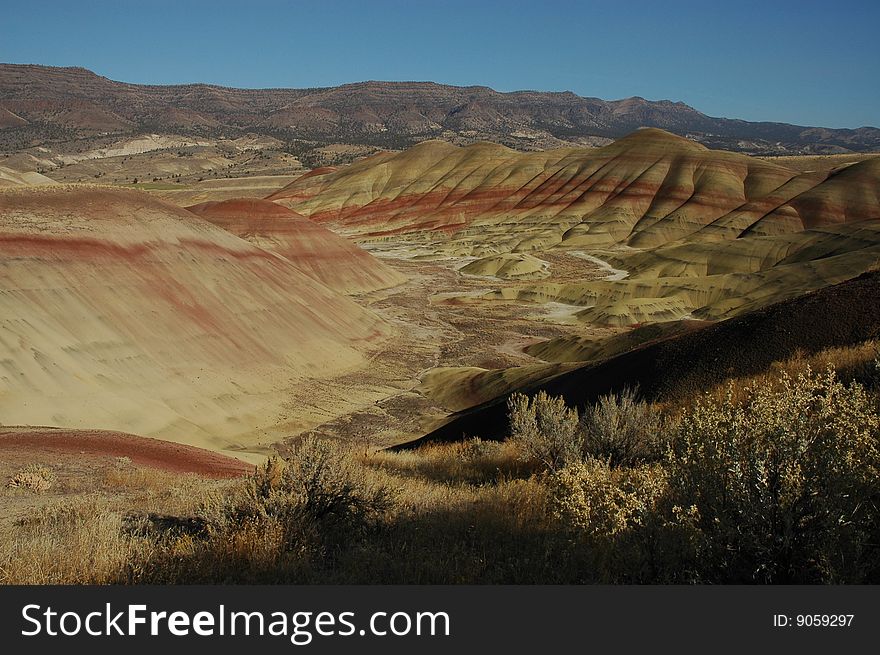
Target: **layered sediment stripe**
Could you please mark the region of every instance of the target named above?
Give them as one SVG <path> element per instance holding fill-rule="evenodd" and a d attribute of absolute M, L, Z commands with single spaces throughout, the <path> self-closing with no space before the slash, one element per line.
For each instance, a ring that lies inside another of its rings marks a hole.
<path fill-rule="evenodd" d="M 4 423 L 107 429 L 161 437 L 217 450 L 247 448 L 260 441 L 284 418 L 284 400 L 294 386 L 356 369 L 366 363 L 365 354 L 390 334 L 390 328 L 375 315 L 311 277 L 283 257 L 241 239 L 188 212 L 136 191 L 93 189 L 0 192 L 0 405 Z"/>
<path fill-rule="evenodd" d="M 269 201 L 252 199 L 236 199 L 218 202 L 206 202 L 187 208 L 192 212 L 215 225 L 264 249 L 284 257 L 308 275 L 331 288 L 342 293 L 363 293 L 394 286 L 404 281 L 401 275 L 349 240 L 287 208 Z"/>

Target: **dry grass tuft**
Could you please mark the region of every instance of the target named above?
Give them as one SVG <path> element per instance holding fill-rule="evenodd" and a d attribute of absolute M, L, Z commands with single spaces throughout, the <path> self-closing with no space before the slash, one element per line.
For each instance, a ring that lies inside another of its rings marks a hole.
<path fill-rule="evenodd" d="M 434 483 L 474 485 L 478 486 L 497 483 L 504 480 L 530 477 L 538 468 L 532 463 L 523 461 L 518 457 L 519 451 L 517 444 L 511 441 L 503 442 L 486 441 L 474 438 L 458 442 L 431 444 L 414 451 L 403 451 L 399 452 L 379 451 L 365 457 L 364 463 L 374 468 L 383 470 L 394 476 L 407 478 L 411 481 L 420 479 Z"/>
<path fill-rule="evenodd" d="M 88 499 L 78 503 L 63 503 L 39 510 L 31 516 L 0 536 L 0 582 L 7 584 L 100 584 L 118 582 L 124 570 L 144 555 L 135 541 L 124 536 L 121 516 L 109 510 L 104 502 L 97 499 Z"/>

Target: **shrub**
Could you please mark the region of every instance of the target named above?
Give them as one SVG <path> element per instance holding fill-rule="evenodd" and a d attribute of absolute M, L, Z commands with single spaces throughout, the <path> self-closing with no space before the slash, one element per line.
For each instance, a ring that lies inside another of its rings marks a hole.
<path fill-rule="evenodd" d="M 511 436 L 523 460 L 535 460 L 548 470 L 555 471 L 569 463 L 576 461 L 580 458 L 582 442 L 577 411 L 567 408 L 562 398 L 554 398 L 541 391 L 532 400 L 521 394 L 513 394 L 508 401 Z"/>
<path fill-rule="evenodd" d="M 581 420 L 584 455 L 608 462 L 612 467 L 629 466 L 657 460 L 662 456 L 666 440 L 664 436 L 666 429 L 660 415 L 649 403 L 637 400 L 635 391 L 630 389 L 618 395 L 611 394 L 601 397 L 597 403 L 586 411 Z"/>
<path fill-rule="evenodd" d="M 54 472 L 46 466 L 34 464 L 31 464 L 17 472 L 6 485 L 10 488 L 21 488 L 28 489 L 37 493 L 41 493 L 49 490 L 53 485 L 56 478 Z"/>
<path fill-rule="evenodd" d="M 366 469 L 356 461 L 351 451 L 334 442 L 308 437 L 297 446 L 290 457 L 284 458 L 274 456 L 258 469 L 245 486 L 243 497 L 232 509 L 232 514 L 238 521 L 265 517 L 277 520 L 289 528 L 308 523 L 322 527 L 343 526 L 349 528 L 364 529 L 387 512 L 392 507 L 393 493 L 388 486 L 371 482 Z"/>
<path fill-rule="evenodd" d="M 869 386 L 873 389 L 880 389 L 880 348 L 879 348 L 870 368 L 870 373 Z"/>
<path fill-rule="evenodd" d="M 220 488 L 201 503 L 198 527 L 205 526 L 193 534 L 164 530 L 157 536 L 158 551 L 143 568 L 140 581 L 161 582 L 249 581 L 254 582 L 304 581 L 314 574 L 315 567 L 327 565 L 332 568 L 343 554 L 373 535 L 393 505 L 394 493 L 390 486 L 378 483 L 351 449 L 334 442 L 308 437 L 286 457 L 272 456 L 246 480 L 232 488 Z"/>
<path fill-rule="evenodd" d="M 668 464 L 671 502 L 696 509 L 705 549 L 700 575 L 708 581 L 781 583 L 786 582 L 834 582 L 862 580 L 876 564 L 878 513 L 878 432 L 880 420 L 862 385 L 842 385 L 831 368 L 822 376 L 808 371 L 795 379 L 783 374 L 778 385 L 750 388 L 743 402 L 734 402 L 730 394 L 724 401 L 702 400 L 681 421 L 677 442 Z"/>
<path fill-rule="evenodd" d="M 699 534 L 695 527 L 695 510 L 668 506 L 668 474 L 662 463 L 614 469 L 607 461 L 588 459 L 556 472 L 547 478 L 551 509 L 562 531 L 569 533 L 590 564 L 583 581 L 596 581 L 606 583 L 679 583 L 693 581 L 692 570 L 699 551 Z"/>
<path fill-rule="evenodd" d="M 569 526 L 593 536 L 613 536 L 646 522 L 654 509 L 657 501 L 666 490 L 666 478 L 664 470 L 658 466 L 619 470 L 614 469 L 605 462 L 591 459 L 576 464 L 559 471 L 548 479 L 555 514 Z"/>

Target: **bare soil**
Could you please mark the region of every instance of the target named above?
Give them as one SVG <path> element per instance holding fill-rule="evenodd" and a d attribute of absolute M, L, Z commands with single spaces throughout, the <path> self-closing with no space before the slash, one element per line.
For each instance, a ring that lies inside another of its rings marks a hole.
<path fill-rule="evenodd" d="M 414 260 L 399 241 L 386 247 L 372 243 L 370 251 L 409 279 L 398 287 L 360 296 L 358 300 L 396 327 L 397 335 L 372 354 L 371 365 L 363 370 L 299 389 L 286 405 L 286 414 L 290 422 L 291 436 L 278 446 L 281 452 L 307 434 L 347 440 L 370 446 L 386 446 L 414 439 L 442 423 L 450 413 L 415 390 L 424 375 L 434 367 L 468 366 L 492 369 L 541 363 L 522 349 L 540 340 L 569 335 L 604 337 L 616 333 L 615 329 L 589 327 L 550 317 L 545 307 L 530 303 L 481 300 L 478 295 L 494 289 L 517 286 L 516 282 L 458 274 L 462 261 L 456 259 Z M 585 262 L 563 252 L 541 254 L 551 263 L 551 281 L 585 280 Z M 325 413 L 328 419 L 307 430 L 295 432 L 297 416 Z M 596 278 L 605 273 L 596 265 Z"/>

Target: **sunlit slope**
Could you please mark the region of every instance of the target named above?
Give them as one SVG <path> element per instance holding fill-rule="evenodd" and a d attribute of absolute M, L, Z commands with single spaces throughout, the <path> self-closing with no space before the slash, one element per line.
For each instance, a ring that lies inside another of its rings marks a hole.
<path fill-rule="evenodd" d="M 579 366 L 581 362 L 596 362 L 609 359 L 638 347 L 687 334 L 713 324 L 700 321 L 674 321 L 647 325 L 603 339 L 575 337 L 560 337 L 534 344 L 524 349 L 528 354 L 552 363 L 521 366 L 498 369 L 486 369 L 474 367 L 440 367 L 429 370 L 423 377 L 417 390 L 432 401 L 452 411 L 460 411 L 484 403 L 522 388 L 540 383 Z"/>
<path fill-rule="evenodd" d="M 508 279 L 518 279 L 522 280 L 546 278 L 549 274 L 549 268 L 547 264 L 538 258 L 522 253 L 503 253 L 495 255 L 490 255 L 471 262 L 459 269 L 463 273 L 474 275 L 487 276 Z"/>
<path fill-rule="evenodd" d="M 403 277 L 357 245 L 291 210 L 269 201 L 254 199 L 234 199 L 225 201 L 200 203 L 187 209 L 210 222 L 260 247 L 283 256 L 310 276 L 337 291 L 344 293 L 359 293 L 395 286 L 403 281 Z"/>
<path fill-rule="evenodd" d="M 10 187 L 36 185 L 54 184 L 53 180 L 37 172 L 21 172 L 6 167 L 0 166 L 0 188 L 5 187 Z"/>
<path fill-rule="evenodd" d="M 452 411 L 457 411 L 477 405 L 522 387 L 554 376 L 572 367 L 556 364 L 538 364 L 502 369 L 486 369 L 474 367 L 440 367 L 432 369 L 425 374 L 417 390 L 436 403 Z"/>
<path fill-rule="evenodd" d="M 602 339 L 572 336 L 558 337 L 530 345 L 524 349 L 526 353 L 548 362 L 587 362 L 604 360 L 636 348 L 635 347 L 688 333 L 713 324 L 702 321 L 679 320 L 675 321 L 651 323 Z"/>
<path fill-rule="evenodd" d="M 337 170 L 301 178 L 269 197 L 313 218 L 337 222 L 365 235 L 434 230 L 457 232 L 457 240 L 465 241 L 479 232 L 468 227 L 515 229 L 499 247 L 503 250 L 527 250 L 572 240 L 572 245 L 617 243 L 637 238 L 645 245 L 683 235 L 741 205 L 751 197 L 762 196 L 788 182 L 798 174 L 779 165 L 735 154 L 709 151 L 703 146 L 659 130 L 641 130 L 601 149 L 565 149 L 523 154 L 498 145 L 482 143 L 462 148 L 430 140 L 401 153 L 384 153 Z"/>
<path fill-rule="evenodd" d="M 609 253 L 607 257 L 615 266 L 631 271 L 625 280 L 561 284 L 534 284 L 492 292 L 492 297 L 540 302 L 560 302 L 585 307 L 576 315 L 582 320 L 597 324 L 619 326 L 687 318 L 717 320 L 853 278 L 863 272 L 880 267 L 880 220 L 870 220 L 851 224 L 840 224 L 772 237 L 752 237 L 720 242 L 673 244 L 646 251 Z"/>
<path fill-rule="evenodd" d="M 552 267 L 545 282 L 509 286 L 489 296 L 501 299 L 567 303 L 584 307 L 579 319 L 606 325 L 629 325 L 691 317 L 714 320 L 849 279 L 877 265 L 880 240 L 880 156 L 832 170 L 800 172 L 772 162 L 714 150 L 657 129 L 644 129 L 600 149 L 568 149 L 524 154 L 488 143 L 461 148 L 438 142 L 426 142 L 402 153 L 381 154 L 338 170 L 319 171 L 297 180 L 271 198 L 365 240 L 399 234 L 430 241 L 437 250 L 451 255 L 480 257 L 461 271 L 522 280 L 546 276 L 535 268 L 526 275 L 508 275 L 523 269 L 522 255 L 556 249 L 574 249 L 590 253 L 629 273 L 625 280 L 554 284 Z"/>
<path fill-rule="evenodd" d="M 568 149 L 522 153 L 495 144 L 481 143 L 462 148 L 438 141 L 427 141 L 401 153 L 383 153 L 339 169 L 315 170 L 268 197 L 318 221 L 332 221 L 364 237 L 437 230 L 455 235 L 453 241 L 473 253 L 539 250 L 552 245 L 653 247 L 695 236 L 701 240 L 717 240 L 751 234 L 780 234 L 831 223 L 845 223 L 877 217 L 877 179 L 880 172 L 880 156 L 838 170 L 802 173 L 775 163 L 738 154 L 715 150 L 656 129 L 643 129 L 599 149 Z M 505 236 L 499 243 L 488 246 L 488 236 Z"/>
<path fill-rule="evenodd" d="M 268 198 L 289 206 L 315 220 L 336 222 L 352 233 L 367 235 L 382 235 L 430 230 L 453 231 L 462 228 L 475 216 L 492 210 L 495 204 L 527 179 L 530 169 L 534 175 L 547 168 L 547 158 L 559 155 L 544 153 L 521 154 L 500 145 L 481 143 L 462 148 L 440 141 L 426 141 L 400 153 L 382 153 L 337 170 L 305 175 Z"/>
<path fill-rule="evenodd" d="M 290 387 L 364 365 L 364 352 L 389 333 L 385 323 L 353 302 L 310 278 L 287 260 L 255 246 L 179 208 L 137 191 L 94 189 L 0 192 L 0 422 L 5 423 L 123 430 L 220 450 L 251 446 L 272 430 L 284 413 L 282 407 Z"/>

